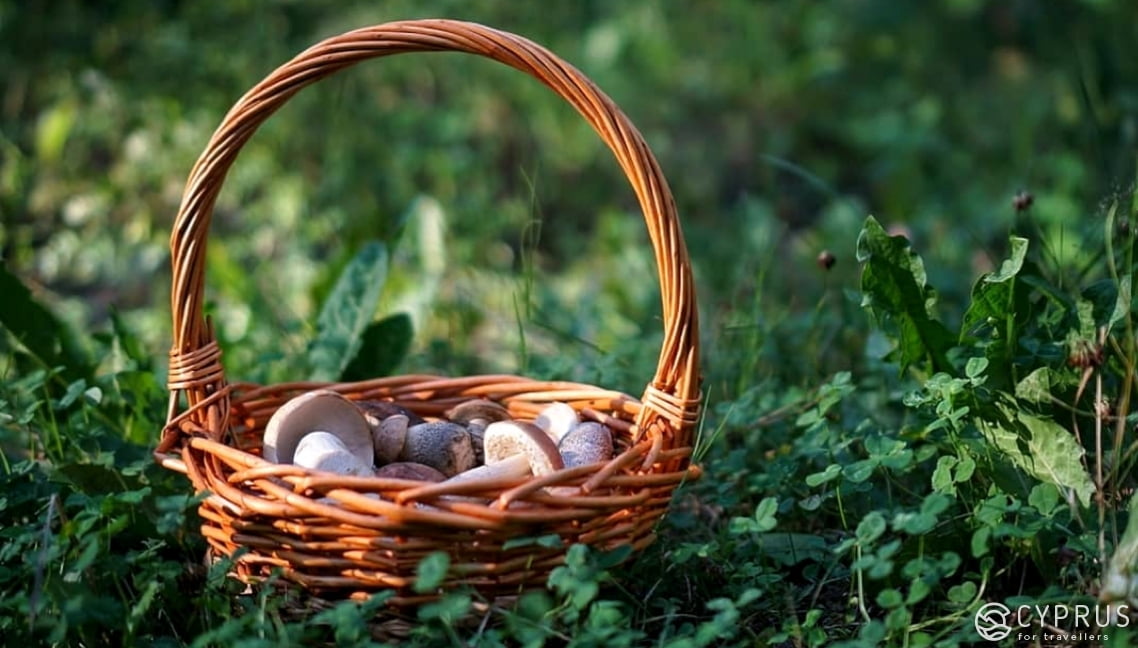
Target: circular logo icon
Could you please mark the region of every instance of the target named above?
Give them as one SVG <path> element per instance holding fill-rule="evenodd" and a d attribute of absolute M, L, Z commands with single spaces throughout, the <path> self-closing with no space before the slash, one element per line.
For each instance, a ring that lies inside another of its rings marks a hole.
<path fill-rule="evenodd" d="M 974 620 L 975 627 L 980 636 L 987 641 L 999 641 L 1007 637 L 1011 631 L 1011 627 L 1008 621 L 1011 611 L 1004 604 L 993 602 L 984 605 L 977 610 Z"/>

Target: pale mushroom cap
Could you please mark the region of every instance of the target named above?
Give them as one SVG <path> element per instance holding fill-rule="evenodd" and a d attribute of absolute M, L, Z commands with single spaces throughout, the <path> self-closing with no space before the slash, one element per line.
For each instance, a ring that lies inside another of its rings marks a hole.
<path fill-rule="evenodd" d="M 296 465 L 312 469 L 336 473 L 349 476 L 369 476 L 373 473 L 369 462 L 365 463 L 352 453 L 337 435 L 321 431 L 314 431 L 305 435 L 298 443 L 293 460 Z"/>
<path fill-rule="evenodd" d="M 398 462 L 385 465 L 375 470 L 375 476 L 380 478 L 401 479 L 428 482 L 440 482 L 446 480 L 446 475 L 432 467 L 423 464 L 412 462 Z"/>
<path fill-rule="evenodd" d="M 546 432 L 555 442 L 559 441 L 574 427 L 580 422 L 577 412 L 568 404 L 560 402 L 554 402 L 544 408 L 534 420 L 534 424 Z"/>
<path fill-rule="evenodd" d="M 593 421 L 586 421 L 578 425 L 560 440 L 558 447 L 566 467 L 572 467 L 591 464 L 612 459 L 613 453 L 613 442 L 611 430 L 606 426 Z"/>
<path fill-rule="evenodd" d="M 405 444 L 399 456 L 400 460 L 425 464 L 438 470 L 448 477 L 474 467 L 475 457 L 469 434 L 465 428 L 455 423 L 444 421 L 436 421 L 413 426 L 408 429 Z"/>
<path fill-rule="evenodd" d="M 334 435 L 339 438 L 346 448 L 364 464 L 371 466 L 373 453 L 371 430 L 359 409 L 348 399 L 336 392 L 328 390 L 318 390 L 306 393 L 289 400 L 274 413 L 267 424 L 263 440 L 263 455 L 266 460 L 276 463 L 291 463 L 302 437 L 313 431 L 323 431 Z"/>
<path fill-rule="evenodd" d="M 378 426 L 373 427 L 372 434 L 377 465 L 388 464 L 396 461 L 404 448 L 409 428 L 409 420 L 407 416 L 400 414 L 396 414 L 383 419 Z"/>
<path fill-rule="evenodd" d="M 533 475 L 540 476 L 564 468 L 563 461 L 555 443 L 542 429 L 533 424 L 519 421 L 500 421 L 489 424 L 486 429 L 484 439 L 485 462 L 489 466 L 515 455 L 525 455 Z"/>

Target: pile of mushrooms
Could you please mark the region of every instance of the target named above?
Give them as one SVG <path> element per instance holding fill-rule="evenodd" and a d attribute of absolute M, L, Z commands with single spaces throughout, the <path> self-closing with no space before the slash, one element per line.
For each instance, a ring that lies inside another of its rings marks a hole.
<path fill-rule="evenodd" d="M 566 403 L 550 403 L 532 422 L 512 419 L 504 406 L 482 399 L 465 401 L 446 412 L 444 419 L 428 420 L 394 403 L 382 401 L 353 401 L 332 390 L 317 390 L 297 396 L 280 407 L 269 420 L 263 440 L 263 458 L 274 463 L 290 463 L 310 469 L 332 472 L 350 476 L 372 476 L 430 482 L 479 479 L 515 479 L 543 475 L 565 468 L 607 461 L 613 457 L 613 434 L 607 426 L 591 421 L 581 421 L 576 411 Z"/>

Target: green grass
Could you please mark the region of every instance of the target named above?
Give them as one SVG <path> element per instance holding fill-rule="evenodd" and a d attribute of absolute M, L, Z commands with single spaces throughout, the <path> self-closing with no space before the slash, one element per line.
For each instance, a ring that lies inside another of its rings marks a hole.
<path fill-rule="evenodd" d="M 363 24 L 430 14 L 474 19 L 529 35 L 571 60 L 613 95 L 654 146 L 676 195 L 698 283 L 706 402 L 696 453 L 705 477 L 680 488 L 654 545 L 630 561 L 573 546 L 546 589 L 453 629 L 478 598 L 460 591 L 418 611 L 410 642 L 417 645 L 792 646 L 957 646 L 979 641 L 973 617 L 982 604 L 1091 606 L 1104 590 L 1114 604 L 1138 605 L 1136 501 L 1134 239 L 1136 16 L 1127 1 L 1025 3 L 723 2 L 695 11 L 679 3 L 528 4 L 439 2 L 171 4 L 125 1 L 110 9 L 63 1 L 52 9 L 0 0 L 0 448 L 0 634 L 9 645 L 369 645 L 368 623 L 384 597 L 297 618 L 289 601 L 226 579 L 227 564 L 206 565 L 189 483 L 150 458 L 167 410 L 163 358 L 169 342 L 167 238 L 187 170 L 230 103 L 276 64 L 321 37 Z M 363 65 L 300 94 L 247 145 L 219 200 L 208 255 L 208 303 L 231 377 L 258 381 L 428 371 L 457 375 L 499 371 L 584 381 L 637 393 L 651 374 L 660 345 L 655 267 L 630 191 L 595 136 L 540 86 L 483 62 L 421 55 Z M 446 558 L 433 555 L 419 567 L 424 588 L 446 568 Z M 1136 640 L 1130 627 L 1112 627 L 1106 644 L 1124 646 Z M 824 249 L 837 258 L 831 270 L 817 262 Z"/>

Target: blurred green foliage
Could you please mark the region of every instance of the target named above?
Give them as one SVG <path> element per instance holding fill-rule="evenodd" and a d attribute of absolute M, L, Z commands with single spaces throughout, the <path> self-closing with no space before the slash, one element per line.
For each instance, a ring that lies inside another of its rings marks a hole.
<path fill-rule="evenodd" d="M 807 645 L 954 645 L 975 640 L 968 615 L 984 600 L 1086 601 L 1115 542 L 1134 464 L 1133 220 L 1138 134 L 1138 15 L 1131 0 L 754 1 L 521 3 L 444 0 L 40 3 L 0 0 L 0 291 L 8 301 L 0 341 L 0 627 L 5 635 L 91 643 L 291 644 L 334 630 L 340 645 L 362 645 L 362 622 L 383 601 L 333 608 L 309 623 L 286 623 L 265 591 L 241 597 L 221 565 L 205 571 L 184 481 L 152 465 L 147 454 L 166 414 L 160 357 L 170 338 L 168 237 L 187 173 L 229 105 L 273 68 L 315 41 L 354 27 L 427 15 L 475 20 L 528 36 L 574 63 L 611 95 L 644 133 L 672 184 L 697 274 L 707 406 L 697 453 L 706 477 L 682 490 L 654 545 L 615 580 L 606 572 L 616 561 L 575 546 L 545 592 L 530 593 L 476 634 L 472 643 L 705 646 L 735 642 Z M 207 300 L 233 378 L 265 381 L 304 378 L 314 369 L 362 378 L 372 371 L 510 372 L 582 380 L 637 393 L 656 361 L 660 335 L 653 258 L 629 188 L 594 132 L 542 86 L 503 66 L 443 53 L 363 63 L 298 94 L 245 146 L 216 207 L 208 257 Z M 448 623 L 473 603 L 462 591 L 421 610 L 413 639 L 425 645 L 459 641 Z M 414 338 L 401 365 L 379 337 Z M 336 287 L 385 276 L 382 294 Z M 1092 388 L 1119 407 L 1113 414 L 1088 400 Z"/>
<path fill-rule="evenodd" d="M 156 349 L 165 344 L 166 240 L 187 170 L 229 104 L 275 66 L 314 41 L 350 28 L 399 18 L 445 16 L 479 21 L 533 37 L 578 66 L 608 91 L 647 135 L 673 185 L 700 280 L 701 302 L 716 339 L 738 333 L 738 306 L 758 298 L 807 311 L 825 291 L 853 288 L 852 244 L 865 212 L 906 231 L 925 252 L 947 304 L 963 303 L 971 278 L 991 264 L 1015 219 L 1010 198 L 1020 187 L 1034 192 L 1037 225 L 1062 255 L 1075 256 L 1069 229 L 1096 215 L 1085 208 L 1126 189 L 1134 175 L 1138 64 L 1128 53 L 1138 20 L 1128 1 L 894 3 L 890 0 L 683 3 L 243 2 L 58 2 L 0 2 L 0 252 L 17 274 L 51 294 L 79 321 L 100 322 L 111 305 L 126 312 Z M 321 295 L 362 240 L 392 240 L 424 196 L 438 209 L 444 247 L 429 244 L 416 217 L 409 227 L 420 243 L 397 250 L 390 307 L 414 308 L 419 365 L 450 370 L 517 368 L 516 340 L 498 343 L 498 332 L 514 329 L 521 295 L 534 350 L 574 341 L 586 363 L 620 352 L 625 340 L 652 334 L 657 307 L 651 260 L 630 192 L 608 154 L 580 119 L 537 83 L 503 67 L 457 55 L 415 55 L 366 63 L 296 96 L 245 149 L 218 205 L 211 241 L 209 295 L 233 367 L 254 372 L 266 355 L 303 351 Z M 542 297 L 519 288 L 516 270 L 536 269 L 553 290 Z M 835 251 L 839 266 L 827 276 L 815 270 L 813 256 L 824 247 Z M 803 368 L 802 378 L 815 378 L 853 359 L 837 357 Z M 570 322 L 560 315 L 568 308 L 589 315 Z M 643 372 L 652 355 L 628 361 Z M 407 297 L 429 283 L 430 298 Z M 442 284 L 431 269 L 446 263 Z"/>

